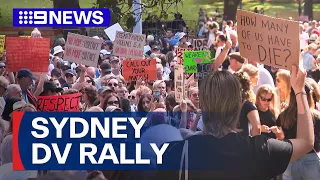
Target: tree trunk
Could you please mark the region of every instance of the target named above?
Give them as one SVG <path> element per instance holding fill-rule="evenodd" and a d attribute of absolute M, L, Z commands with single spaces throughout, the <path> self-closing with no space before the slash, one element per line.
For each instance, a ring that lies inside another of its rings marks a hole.
<path fill-rule="evenodd" d="M 56 8 L 80 8 L 79 1 L 80 0 L 53 0 L 53 7 Z M 63 27 L 63 31 L 65 29 L 78 29 L 80 34 L 85 35 L 86 35 L 86 30 L 85 28 L 69 27 L 71 28 L 66 27 L 64 29 Z M 64 37 L 65 39 L 67 38 L 65 37 Z"/>
<path fill-rule="evenodd" d="M 234 20 L 232 21 L 236 20 L 236 16 L 238 5 L 239 5 L 241 0 L 224 0 L 224 14 L 223 19 L 226 20 Z"/>
<path fill-rule="evenodd" d="M 80 8 L 79 1 L 80 0 L 53 0 L 53 7 L 56 8 Z"/>
<path fill-rule="evenodd" d="M 304 15 L 307 16 L 308 16 L 309 20 L 313 20 L 313 0 L 305 0 L 304 11 Z"/>

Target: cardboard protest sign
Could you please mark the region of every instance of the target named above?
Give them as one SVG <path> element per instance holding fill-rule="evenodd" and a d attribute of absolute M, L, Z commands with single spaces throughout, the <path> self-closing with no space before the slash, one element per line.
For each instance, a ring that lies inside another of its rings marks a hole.
<path fill-rule="evenodd" d="M 212 70 L 213 72 L 212 66 L 213 68 L 212 63 L 208 63 L 206 64 L 197 64 L 198 73 L 197 71 L 196 76 L 197 80 L 198 78 L 199 88 L 201 83 L 201 82 Z"/>
<path fill-rule="evenodd" d="M 209 51 L 185 51 L 184 54 L 184 61 L 185 71 L 188 73 L 197 73 L 197 64 L 201 64 L 210 63 L 212 62 L 211 56 L 211 52 Z"/>
<path fill-rule="evenodd" d="M 200 50 L 204 50 L 208 49 L 207 45 L 208 43 L 208 39 L 193 39 L 193 44 L 192 42 L 194 49 L 195 50 L 199 51 Z"/>
<path fill-rule="evenodd" d="M 175 94 L 175 98 L 177 102 L 181 102 L 184 98 L 185 93 L 184 80 L 184 66 L 179 64 L 176 64 L 174 68 L 174 80 Z"/>
<path fill-rule="evenodd" d="M 0 35 L 0 56 L 2 56 L 4 50 L 5 42 L 5 35 Z"/>
<path fill-rule="evenodd" d="M 184 89 L 185 87 L 184 93 L 184 97 L 188 97 L 188 93 L 190 85 L 192 85 L 195 81 L 194 75 L 193 73 L 191 74 L 186 74 L 185 72 L 184 76 L 185 74 L 184 78 L 185 76 L 184 83 Z"/>
<path fill-rule="evenodd" d="M 124 31 L 120 25 L 121 24 L 117 23 L 113 25 L 104 30 L 104 31 L 111 41 L 115 41 L 116 36 L 116 32 L 118 31 L 120 32 L 124 32 Z"/>
<path fill-rule="evenodd" d="M 78 112 L 79 110 L 79 102 L 80 104 L 82 94 L 80 93 L 75 93 L 77 94 L 72 94 L 57 96 L 40 96 L 38 97 L 37 106 L 37 110 L 40 112 Z"/>
<path fill-rule="evenodd" d="M 157 78 L 156 60 L 154 59 L 146 59 L 144 60 L 124 60 L 122 64 L 122 70 L 123 76 L 126 81 L 137 81 L 138 78 L 142 78 L 143 82 L 144 81 L 156 80 Z"/>
<path fill-rule="evenodd" d="M 299 63 L 300 44 L 299 37 L 299 23 L 297 22 L 268 17 L 266 16 L 241 10 L 237 10 L 237 20 L 238 24 L 237 28 L 239 44 L 241 55 L 251 60 L 253 60 L 263 64 L 274 66 L 279 68 L 286 69 L 290 70 L 293 64 L 298 65 Z"/>
<path fill-rule="evenodd" d="M 27 68 L 34 72 L 48 72 L 49 60 L 50 42 L 50 38 L 30 38 L 10 37 L 6 37 L 6 46 L 7 68 L 7 72 L 16 72 L 22 68 Z"/>
<path fill-rule="evenodd" d="M 178 64 L 182 64 L 183 66 L 184 60 L 184 51 L 191 51 L 194 49 L 180 48 L 181 47 L 177 48 L 177 53 L 176 51 L 177 57 L 177 62 Z"/>
<path fill-rule="evenodd" d="M 67 41 L 65 47 L 64 60 L 65 60 L 79 64 L 83 63 L 82 64 L 94 67 L 98 66 L 97 65 L 100 52 L 102 43 L 102 40 L 89 37 L 80 35 L 78 34 L 68 33 L 68 36 Z"/>
<path fill-rule="evenodd" d="M 144 36 L 146 35 L 134 34 L 136 33 L 123 32 L 117 31 L 115 41 L 114 40 L 113 54 L 117 56 L 121 56 L 134 59 L 139 59 L 143 58 L 144 46 L 146 37 Z"/>

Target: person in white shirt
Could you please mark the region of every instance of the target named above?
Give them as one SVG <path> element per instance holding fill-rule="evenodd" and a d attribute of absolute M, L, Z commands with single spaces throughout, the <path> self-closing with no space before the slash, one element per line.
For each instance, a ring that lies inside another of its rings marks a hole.
<path fill-rule="evenodd" d="M 308 46 L 308 43 L 309 37 L 308 33 L 304 32 L 304 28 L 303 25 L 300 25 L 300 49 L 303 50 Z"/>
<path fill-rule="evenodd" d="M 270 73 L 267 69 L 265 69 L 263 65 L 258 64 L 256 61 L 248 60 L 248 63 L 254 66 L 259 68 L 259 78 L 258 82 L 256 86 L 254 86 L 253 90 L 256 95 L 256 93 L 257 91 L 260 86 L 266 84 L 270 85 L 273 88 L 275 88 L 274 82 L 272 77 Z"/>
<path fill-rule="evenodd" d="M 144 47 L 144 54 L 145 54 L 152 49 L 151 48 L 149 45 L 150 42 L 154 40 L 154 36 L 152 35 L 148 35 L 147 37 L 147 41 L 145 46 Z"/>
<path fill-rule="evenodd" d="M 215 56 L 215 60 L 216 59 L 224 48 L 225 46 L 225 44 L 227 40 L 226 36 L 222 35 L 219 35 L 217 38 L 217 48 Z"/>

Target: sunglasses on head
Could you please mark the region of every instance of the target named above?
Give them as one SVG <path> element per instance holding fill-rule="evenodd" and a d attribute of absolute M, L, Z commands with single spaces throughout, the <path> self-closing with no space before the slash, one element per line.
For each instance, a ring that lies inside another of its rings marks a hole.
<path fill-rule="evenodd" d="M 133 99 L 134 101 L 135 97 L 136 96 L 128 96 L 128 99 Z"/>
<path fill-rule="evenodd" d="M 268 99 L 261 96 L 260 97 L 262 101 L 264 101 L 271 102 L 272 100 L 272 98 L 270 98 Z"/>
<path fill-rule="evenodd" d="M 0 66 L 1 69 L 6 68 L 6 66 Z"/>

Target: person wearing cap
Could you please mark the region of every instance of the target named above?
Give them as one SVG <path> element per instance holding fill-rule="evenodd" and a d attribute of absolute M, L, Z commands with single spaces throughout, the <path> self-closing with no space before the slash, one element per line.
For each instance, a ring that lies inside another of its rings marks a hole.
<path fill-rule="evenodd" d="M 154 45 L 153 47 L 152 45 L 151 54 L 156 54 L 157 55 L 161 53 L 160 49 L 161 51 L 161 49 L 159 45 Z"/>
<path fill-rule="evenodd" d="M 188 48 L 188 45 L 186 44 L 187 42 L 187 40 L 186 35 L 187 37 L 186 33 L 182 32 L 180 33 L 179 34 L 179 47 L 182 48 Z"/>
<path fill-rule="evenodd" d="M 117 56 L 113 56 L 110 58 L 111 70 L 111 74 L 116 77 L 121 76 L 120 67 L 120 61 L 118 57 Z"/>
<path fill-rule="evenodd" d="M 61 58 L 63 57 L 64 50 L 63 49 L 59 44 L 57 47 L 56 45 L 53 49 L 54 53 L 53 51 L 53 56 L 57 56 Z"/>
<path fill-rule="evenodd" d="M 145 54 L 149 51 L 151 50 L 150 42 L 153 41 L 154 41 L 154 36 L 152 35 L 148 35 L 146 41 L 146 45 L 144 47 L 144 54 Z"/>
<path fill-rule="evenodd" d="M 58 87 L 57 88 L 56 82 L 55 84 L 53 80 L 48 80 L 50 81 L 45 81 L 43 85 L 43 90 L 41 94 L 38 96 L 53 96 L 57 95 L 64 90 L 62 89 L 64 88 Z"/>
<path fill-rule="evenodd" d="M 113 92 L 113 91 L 110 87 L 106 86 L 103 87 L 98 90 L 99 97 L 99 101 L 97 101 L 93 104 L 98 104 L 97 106 L 103 109 L 104 109 L 105 105 L 104 106 L 105 100 L 105 99 L 109 94 Z"/>
<path fill-rule="evenodd" d="M 234 73 L 242 69 L 242 67 L 245 61 L 245 58 L 240 55 L 240 53 L 236 52 L 237 53 L 232 53 L 229 55 L 229 59 L 230 63 L 228 70 L 229 72 Z"/>
<path fill-rule="evenodd" d="M 72 86 L 76 81 L 76 77 L 77 79 L 76 75 L 77 75 L 75 71 L 71 69 L 69 69 L 65 71 L 65 77 L 66 83 L 61 85 L 63 86 L 61 87 L 66 88 L 72 88 Z"/>
<path fill-rule="evenodd" d="M 27 103 L 29 103 L 35 106 L 37 106 L 37 101 L 35 97 L 31 91 L 30 90 L 33 84 L 33 80 L 37 80 L 37 77 L 33 75 L 33 73 L 28 69 L 27 69 L 24 68 L 19 70 L 17 76 L 18 84 L 20 85 L 22 92 L 22 96 L 23 100 Z"/>
<path fill-rule="evenodd" d="M 100 52 L 104 50 L 106 51 L 107 52 L 105 53 L 110 55 L 111 54 L 113 49 L 113 45 L 112 41 L 108 40 L 104 42 L 102 48 L 104 49 L 100 51 Z"/>
<path fill-rule="evenodd" d="M 94 79 L 95 85 L 98 88 L 96 89 L 100 89 L 101 88 L 101 84 L 100 79 L 105 76 L 108 75 L 112 74 L 111 73 L 111 64 L 107 61 L 103 61 L 100 65 L 99 74 L 100 72 L 100 77 Z"/>
<path fill-rule="evenodd" d="M 149 43 L 150 50 L 144 53 L 145 55 L 149 57 L 152 53 L 152 47 L 156 46 L 154 45 L 159 45 L 159 42 L 155 40 L 151 41 Z"/>

